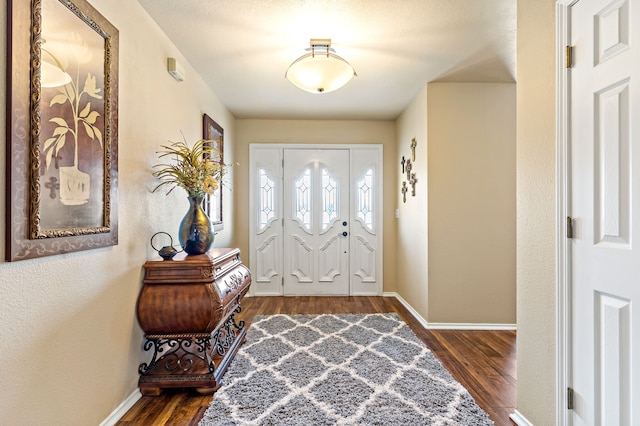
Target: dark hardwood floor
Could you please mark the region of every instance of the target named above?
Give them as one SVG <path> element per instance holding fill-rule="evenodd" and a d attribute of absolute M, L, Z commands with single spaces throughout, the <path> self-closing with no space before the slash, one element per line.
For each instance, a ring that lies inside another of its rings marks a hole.
<path fill-rule="evenodd" d="M 426 330 L 395 298 L 387 297 L 254 297 L 242 299 L 243 312 L 238 315 L 249 325 L 255 315 L 284 314 L 359 313 L 374 313 L 395 312 L 406 321 L 415 333 L 432 351 L 454 378 L 467 388 L 480 407 L 486 411 L 497 426 L 513 426 L 508 416 L 515 411 L 516 402 L 516 331 L 506 331 Z M 212 396 L 201 396 L 191 391 L 165 390 L 159 397 L 142 397 L 116 425 L 125 425 L 197 425 L 211 400 Z"/>

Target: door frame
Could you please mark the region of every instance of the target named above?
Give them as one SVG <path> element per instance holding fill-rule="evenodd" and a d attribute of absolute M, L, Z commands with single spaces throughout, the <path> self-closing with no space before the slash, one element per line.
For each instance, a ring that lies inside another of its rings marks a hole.
<path fill-rule="evenodd" d="M 569 70 L 566 66 L 566 46 L 571 44 L 570 34 L 571 30 L 571 7 L 580 0 L 557 0 L 556 5 L 556 347 L 556 425 L 561 426 L 572 424 L 572 412 L 568 407 L 568 388 L 572 386 L 572 314 L 571 303 L 572 299 L 571 282 L 571 247 L 570 240 L 567 236 L 567 218 L 572 216 L 569 203 L 571 194 L 570 165 L 571 158 L 569 149 L 571 108 L 570 90 L 571 84 Z"/>
<path fill-rule="evenodd" d="M 375 150 L 377 154 L 377 162 L 379 166 L 379 182 L 377 186 L 378 195 L 375 202 L 378 211 L 379 223 L 379 232 L 377 236 L 378 248 L 376 252 L 376 273 L 377 279 L 374 291 L 354 291 L 354 286 L 352 280 L 352 261 L 349 266 L 349 296 L 383 295 L 384 283 L 384 192 L 384 148 L 382 144 L 332 144 L 278 143 L 249 143 L 249 162 L 250 168 L 249 177 L 249 264 L 252 272 L 255 268 L 255 235 L 256 227 L 254 211 L 256 209 L 253 183 L 256 177 L 256 171 L 252 167 L 255 161 L 254 154 L 254 148 L 276 149 L 346 149 L 350 150 L 365 149 Z M 255 296 L 255 286 L 251 286 L 248 295 Z M 283 185 L 283 175 L 279 184 Z M 273 296 L 277 294 L 264 294 Z M 353 162 L 353 156 L 349 162 Z M 283 206 L 279 206 L 281 212 Z M 277 202 L 283 203 L 282 199 Z"/>

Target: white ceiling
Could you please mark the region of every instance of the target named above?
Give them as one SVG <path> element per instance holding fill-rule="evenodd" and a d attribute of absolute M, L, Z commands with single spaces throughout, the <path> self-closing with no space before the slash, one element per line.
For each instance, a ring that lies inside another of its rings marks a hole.
<path fill-rule="evenodd" d="M 426 83 L 435 81 L 462 82 L 514 82 L 516 66 L 516 0 L 138 0 L 236 118 L 395 119 L 413 99 Z M 344 87 L 334 92 L 321 94 L 306 93 L 284 79 L 285 72 L 291 62 L 304 54 L 311 38 L 330 38 L 335 52 L 352 64 L 358 75 Z"/>

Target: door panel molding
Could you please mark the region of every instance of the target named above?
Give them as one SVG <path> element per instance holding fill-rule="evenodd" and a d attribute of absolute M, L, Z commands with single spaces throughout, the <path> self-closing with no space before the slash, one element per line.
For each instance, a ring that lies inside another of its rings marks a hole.
<path fill-rule="evenodd" d="M 258 274 L 254 277 L 257 282 L 270 282 L 274 276 L 278 275 L 279 265 L 279 261 L 277 255 L 278 251 L 275 243 L 277 240 L 277 236 L 272 236 L 260 246 L 256 249 L 257 257 L 257 269 Z"/>
<path fill-rule="evenodd" d="M 303 283 L 308 283 L 313 281 L 313 273 L 314 275 L 313 267 L 312 250 L 298 235 L 292 236 L 293 240 L 291 257 L 292 259 L 291 270 L 291 274 L 297 277 L 298 282 Z"/>

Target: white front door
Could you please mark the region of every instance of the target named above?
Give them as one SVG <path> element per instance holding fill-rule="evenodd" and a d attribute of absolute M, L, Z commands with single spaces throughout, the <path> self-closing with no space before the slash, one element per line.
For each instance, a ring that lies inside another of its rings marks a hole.
<path fill-rule="evenodd" d="M 349 290 L 349 150 L 317 149 L 284 149 L 284 293 L 288 295 L 349 295 Z"/>
<path fill-rule="evenodd" d="M 573 67 L 569 70 L 570 88 L 569 152 L 569 214 L 573 217 L 574 233 L 570 249 L 571 303 L 571 384 L 574 394 L 573 425 L 638 425 L 640 420 L 640 316 L 633 305 L 640 303 L 640 52 L 637 44 L 640 40 L 640 0 L 580 0 L 570 8 L 570 41 L 573 48 Z"/>
<path fill-rule="evenodd" d="M 251 291 L 256 295 L 382 295 L 382 257 L 383 237 L 382 192 L 383 182 L 382 149 L 381 145 L 294 145 L 250 144 L 250 263 L 253 281 Z"/>

